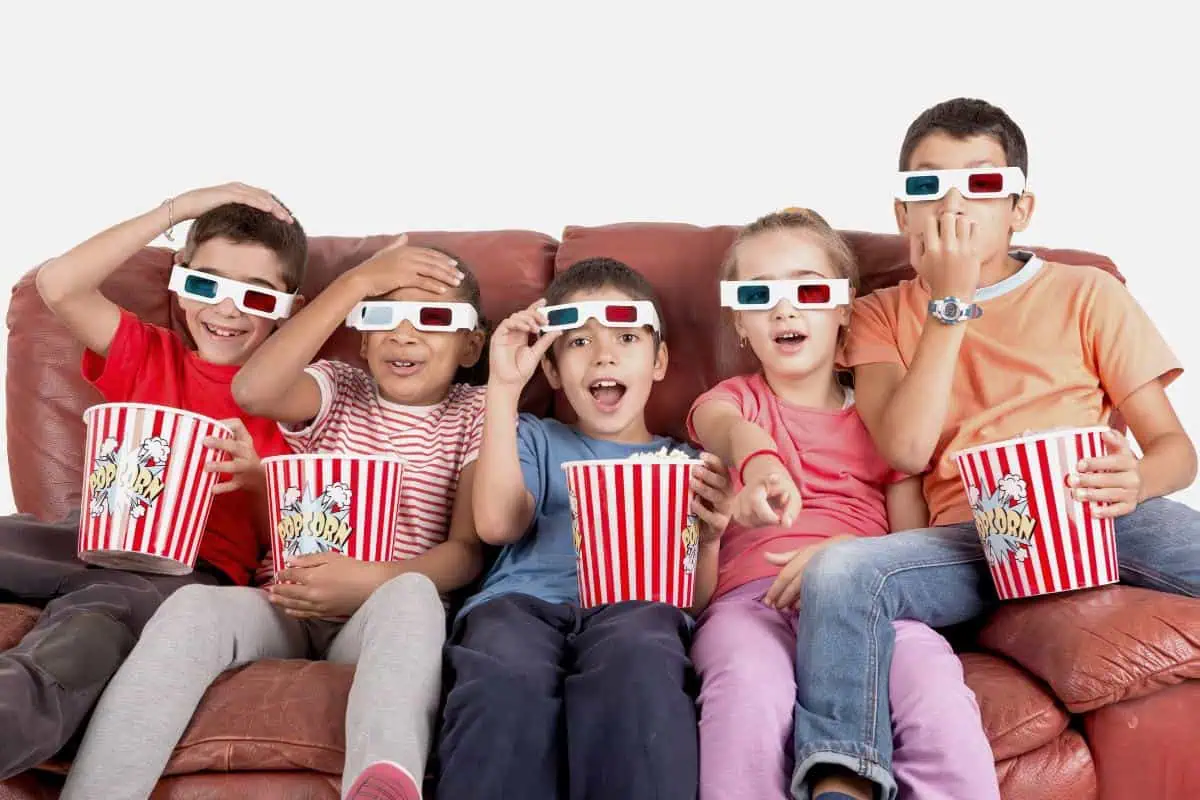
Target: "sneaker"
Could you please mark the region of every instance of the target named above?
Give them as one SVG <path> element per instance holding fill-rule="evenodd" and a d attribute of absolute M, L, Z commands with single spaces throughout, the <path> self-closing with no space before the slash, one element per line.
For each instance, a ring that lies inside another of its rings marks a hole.
<path fill-rule="evenodd" d="M 346 800 L 421 800 L 421 791 L 418 783 L 404 767 L 389 761 L 379 761 L 370 765 L 359 775 L 346 796 Z"/>

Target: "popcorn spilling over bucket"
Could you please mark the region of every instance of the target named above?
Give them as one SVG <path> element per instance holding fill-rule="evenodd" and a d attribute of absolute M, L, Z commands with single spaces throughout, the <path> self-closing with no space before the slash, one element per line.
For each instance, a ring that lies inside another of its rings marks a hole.
<path fill-rule="evenodd" d="M 103 567 L 172 575 L 185 575 L 193 570 L 213 500 L 212 488 L 222 476 L 203 470 L 208 463 L 224 459 L 224 453 L 202 446 L 205 438 L 233 438 L 232 430 L 210 418 L 172 408 L 144 404 L 116 403 L 93 406 L 84 413 L 87 431 L 78 551 L 81 561 Z"/>
<path fill-rule="evenodd" d="M 1067 484 L 1068 476 L 1076 474 L 1079 460 L 1106 455 L 1105 426 L 1050 431 L 968 449 L 954 454 L 998 595 L 1002 599 L 1015 599 L 1113 584 L 1119 580 L 1113 519 L 1095 519 L 1090 504 L 1077 501 Z"/>
<path fill-rule="evenodd" d="M 398 457 L 382 455 L 298 454 L 263 458 L 269 501 L 273 561 L 277 572 L 289 557 L 334 551 L 359 560 L 377 562 L 392 561 L 395 531 L 399 514 L 403 460 Z"/>
<path fill-rule="evenodd" d="M 686 609 L 693 603 L 695 573 L 699 551 L 699 522 L 689 511 L 692 495 L 690 487 L 691 470 L 703 463 L 678 450 L 679 457 L 649 454 L 625 460 L 576 461 L 563 464 L 570 498 L 581 607 L 587 607 L 632 600 L 658 601 Z"/>

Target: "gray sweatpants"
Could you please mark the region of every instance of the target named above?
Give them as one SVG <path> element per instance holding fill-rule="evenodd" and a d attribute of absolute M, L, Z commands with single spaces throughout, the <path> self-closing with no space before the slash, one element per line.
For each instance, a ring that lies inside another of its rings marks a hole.
<path fill-rule="evenodd" d="M 271 605 L 264 592 L 254 588 L 190 586 L 175 592 L 154 616 L 124 664 L 102 695 L 61 795 L 64 800 L 145 800 L 153 789 L 209 685 L 223 670 L 257 660 L 284 658 L 319 658 L 357 665 L 346 714 L 346 755 L 342 791 L 346 791 L 360 771 L 377 759 L 400 763 L 420 780 L 424 774 L 440 692 L 445 623 L 444 609 L 433 583 L 423 575 L 408 572 L 379 587 L 343 627 L 326 621 L 304 622 L 288 617 Z"/>

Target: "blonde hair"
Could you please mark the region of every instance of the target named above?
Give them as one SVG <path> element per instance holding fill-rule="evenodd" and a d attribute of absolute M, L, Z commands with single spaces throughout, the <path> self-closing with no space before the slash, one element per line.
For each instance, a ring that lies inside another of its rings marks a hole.
<path fill-rule="evenodd" d="M 856 293 L 859 286 L 859 274 L 857 260 L 846 239 L 819 214 L 808 208 L 789 207 L 760 217 L 739 230 L 721 265 L 720 280 L 736 280 L 738 271 L 737 251 L 742 243 L 761 234 L 772 232 L 793 232 L 810 236 L 821 246 L 838 277 L 847 279 Z M 726 322 L 719 337 L 717 365 L 720 377 L 724 378 L 743 373 L 745 365 L 743 355 L 738 345 L 738 338 L 733 322 L 733 313 L 723 308 Z M 845 333 L 844 327 L 839 335 L 839 341 Z"/>
<path fill-rule="evenodd" d="M 822 247 L 839 277 L 849 280 L 852 288 L 858 290 L 859 278 L 857 261 L 847 241 L 819 214 L 811 209 L 791 207 L 759 218 L 739 230 L 721 267 L 721 280 L 735 280 L 737 275 L 737 251 L 740 244 L 762 233 L 782 231 L 810 234 Z"/>

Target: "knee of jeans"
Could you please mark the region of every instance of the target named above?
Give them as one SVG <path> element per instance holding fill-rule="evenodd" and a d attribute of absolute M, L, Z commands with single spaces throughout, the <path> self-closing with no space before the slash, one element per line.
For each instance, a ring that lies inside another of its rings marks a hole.
<path fill-rule="evenodd" d="M 864 595 L 874 591 L 880 580 L 880 572 L 871 559 L 870 540 L 854 539 L 838 542 L 823 549 L 813 557 L 805 568 L 802 583 L 802 609 L 806 603 L 820 603 L 850 595 Z"/>
<path fill-rule="evenodd" d="M 134 646 L 135 637 L 126 625 L 105 614 L 92 612 L 80 612 L 56 624 L 39 639 L 30 652 L 30 657 L 34 664 L 61 686 L 72 691 L 94 687 L 99 690 L 115 672 Z"/>

